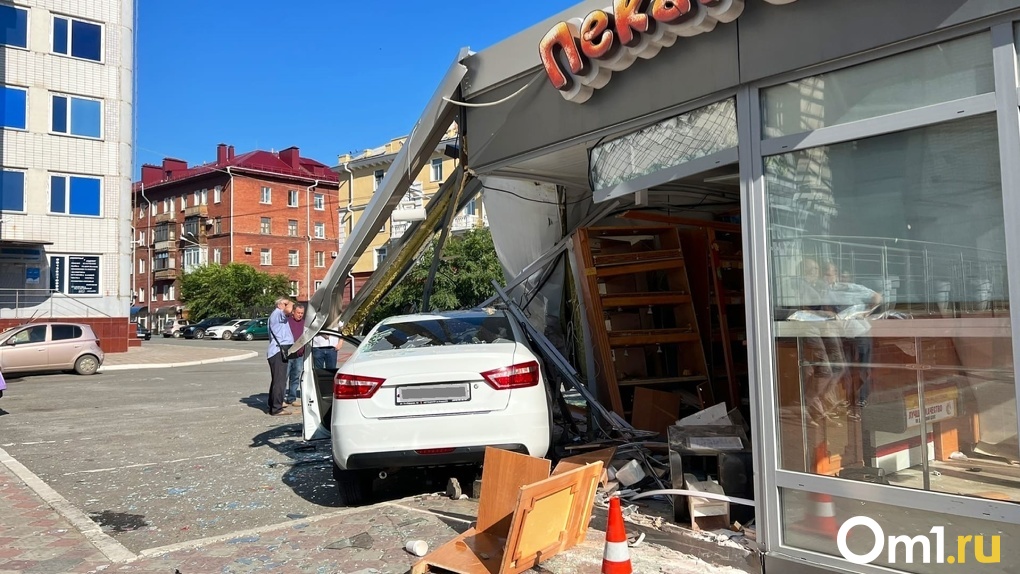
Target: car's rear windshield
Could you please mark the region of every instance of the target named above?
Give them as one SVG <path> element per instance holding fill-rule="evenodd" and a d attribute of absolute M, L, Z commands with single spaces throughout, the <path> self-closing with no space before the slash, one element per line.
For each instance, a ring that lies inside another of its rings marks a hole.
<path fill-rule="evenodd" d="M 362 347 L 365 352 L 369 352 L 435 346 L 507 343 L 514 343 L 513 332 L 505 316 L 437 318 L 390 323 L 380 326 L 376 332 L 363 343 Z"/>

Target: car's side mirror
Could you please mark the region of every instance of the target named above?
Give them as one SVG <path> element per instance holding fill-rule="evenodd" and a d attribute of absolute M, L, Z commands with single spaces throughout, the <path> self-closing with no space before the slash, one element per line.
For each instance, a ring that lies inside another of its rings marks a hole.
<path fill-rule="evenodd" d="M 4 345 L 9 346 L 14 346 L 18 343 L 12 338 L 4 342 Z"/>

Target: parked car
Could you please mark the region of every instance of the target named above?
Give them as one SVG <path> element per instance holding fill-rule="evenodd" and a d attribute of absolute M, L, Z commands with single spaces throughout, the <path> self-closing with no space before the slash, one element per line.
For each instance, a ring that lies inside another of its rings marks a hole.
<path fill-rule="evenodd" d="M 478 310 L 397 316 L 383 320 L 373 328 L 350 358 L 337 371 L 334 378 L 330 429 L 335 477 L 341 502 L 350 506 L 362 503 L 370 491 L 372 478 L 387 469 L 481 463 L 487 445 L 544 458 L 550 445 L 552 421 L 550 401 L 537 357 L 527 345 L 522 331 L 502 310 Z M 303 408 L 303 414 L 325 409 Z"/>
<path fill-rule="evenodd" d="M 0 334 L 0 367 L 4 373 L 54 371 L 72 370 L 81 375 L 90 375 L 95 373 L 101 366 L 105 356 L 100 346 L 100 342 L 91 327 L 85 324 L 52 322 L 40 322 L 13 327 Z"/>
<path fill-rule="evenodd" d="M 189 321 L 182 319 L 172 319 L 166 323 L 162 332 L 163 337 L 166 338 L 172 337 L 177 338 L 181 337 L 181 330 L 189 325 Z"/>
<path fill-rule="evenodd" d="M 187 339 L 201 339 L 205 338 L 206 330 L 211 327 L 225 324 L 232 320 L 228 317 L 211 317 L 203 320 L 197 323 L 191 324 L 181 330 L 181 336 Z"/>
<path fill-rule="evenodd" d="M 211 339 L 218 339 L 229 340 L 233 338 L 234 333 L 241 329 L 249 323 L 251 319 L 234 319 L 223 324 L 210 327 L 205 330 L 205 337 Z"/>
<path fill-rule="evenodd" d="M 269 339 L 268 326 L 268 316 L 251 320 L 245 327 L 235 331 L 234 338 L 238 340 L 252 341 L 257 339 L 261 340 L 265 340 Z"/>
<path fill-rule="evenodd" d="M 135 323 L 136 331 L 137 338 L 145 340 L 150 340 L 152 335 L 151 330 L 139 323 Z"/>

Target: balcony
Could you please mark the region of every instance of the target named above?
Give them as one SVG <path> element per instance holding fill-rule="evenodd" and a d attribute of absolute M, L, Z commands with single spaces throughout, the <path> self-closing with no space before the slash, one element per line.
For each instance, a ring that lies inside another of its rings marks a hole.
<path fill-rule="evenodd" d="M 153 245 L 155 251 L 168 251 L 174 248 L 176 240 L 176 234 L 172 233 L 168 233 L 166 239 L 160 239 L 155 241 Z"/>
<path fill-rule="evenodd" d="M 154 270 L 154 280 L 174 280 L 178 278 L 179 270 L 174 268 L 169 268 L 165 269 L 160 269 Z"/>
<path fill-rule="evenodd" d="M 172 222 L 176 220 L 176 214 L 172 211 L 167 212 L 163 213 L 156 214 L 155 221 L 158 225 L 158 223 Z"/>
<path fill-rule="evenodd" d="M 454 219 L 451 231 L 463 231 L 473 229 L 478 227 L 479 219 L 477 215 L 460 214 L 456 216 Z"/>
<path fill-rule="evenodd" d="M 200 205 L 196 206 L 185 207 L 184 214 L 186 218 L 191 217 L 203 217 L 203 218 L 208 216 L 208 205 Z"/>

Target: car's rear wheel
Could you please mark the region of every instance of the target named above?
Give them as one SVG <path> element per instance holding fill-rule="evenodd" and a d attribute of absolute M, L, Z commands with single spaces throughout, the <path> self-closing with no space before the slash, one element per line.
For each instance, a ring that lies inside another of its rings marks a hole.
<path fill-rule="evenodd" d="M 250 333 L 245 333 L 244 338 L 247 341 L 251 341 L 255 338 L 254 337 L 253 333 L 248 332 Z"/>
<path fill-rule="evenodd" d="M 233 335 L 231 331 L 229 330 L 225 330 L 222 334 L 222 339 L 227 340 L 228 340 L 232 339 Z"/>
<path fill-rule="evenodd" d="M 358 506 L 364 504 L 371 493 L 372 479 L 372 475 L 370 471 L 360 470 L 342 470 L 334 462 L 333 469 L 333 475 L 337 486 L 339 501 L 342 506 Z"/>
<path fill-rule="evenodd" d="M 205 338 L 205 334 L 204 330 L 198 330 L 194 333 L 194 337 L 197 339 L 203 339 Z"/>
<path fill-rule="evenodd" d="M 180 338 L 182 337 L 182 333 L 179 331 L 174 331 L 173 333 L 173 337 L 176 338 Z"/>
<path fill-rule="evenodd" d="M 100 365 L 98 358 L 93 355 L 83 355 L 76 360 L 74 366 L 75 372 L 80 375 L 92 375 L 97 371 Z"/>

